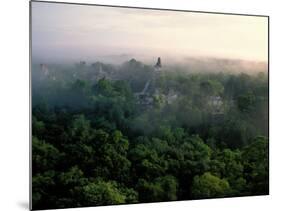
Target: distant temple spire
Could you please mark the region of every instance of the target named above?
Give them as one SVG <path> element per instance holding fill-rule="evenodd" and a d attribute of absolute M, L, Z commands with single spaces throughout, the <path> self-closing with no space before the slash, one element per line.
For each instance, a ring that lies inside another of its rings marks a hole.
<path fill-rule="evenodd" d="M 154 67 L 157 68 L 161 68 L 162 67 L 161 63 L 161 59 L 162 58 L 158 57 L 157 62 Z"/>

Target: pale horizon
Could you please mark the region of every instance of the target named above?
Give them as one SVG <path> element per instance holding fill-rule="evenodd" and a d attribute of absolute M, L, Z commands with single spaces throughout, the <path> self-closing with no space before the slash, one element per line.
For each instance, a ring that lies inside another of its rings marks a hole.
<path fill-rule="evenodd" d="M 128 57 L 134 57 L 146 60 L 160 56 L 175 59 L 180 59 L 188 57 L 207 57 L 244 60 L 260 62 L 268 62 L 268 17 L 234 15 L 212 14 L 207 13 L 187 12 L 110 7 L 37 2 L 32 2 L 32 55 L 33 59 L 48 61 L 83 60 L 100 60 L 101 58 Z"/>

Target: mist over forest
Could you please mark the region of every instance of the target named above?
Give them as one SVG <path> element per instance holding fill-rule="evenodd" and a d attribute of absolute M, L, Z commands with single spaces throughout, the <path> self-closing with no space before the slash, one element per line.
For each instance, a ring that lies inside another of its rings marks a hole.
<path fill-rule="evenodd" d="M 268 118 L 269 87 L 268 80 L 268 16 L 258 16 L 163 10 L 41 2 L 31 2 L 31 34 L 32 136 L 32 209 L 50 209 L 185 200 L 261 195 L 267 195 L 269 191 L 268 151 L 269 141 Z"/>
<path fill-rule="evenodd" d="M 255 195 L 268 195 L 268 72 L 266 63 L 238 60 L 207 58 L 186 58 L 181 61 L 173 61 L 163 57 L 155 59 L 141 61 L 135 58 L 129 58 L 122 61 L 86 61 L 46 63 L 33 60 L 32 69 L 32 193 L 33 209 L 60 208 L 146 202 L 152 202 Z"/>

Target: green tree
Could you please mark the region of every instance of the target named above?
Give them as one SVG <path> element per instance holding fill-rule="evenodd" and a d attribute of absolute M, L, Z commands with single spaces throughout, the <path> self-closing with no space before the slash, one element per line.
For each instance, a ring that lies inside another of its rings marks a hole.
<path fill-rule="evenodd" d="M 139 192 L 139 198 L 140 202 L 146 202 L 165 201 L 176 200 L 177 198 L 177 192 L 178 184 L 176 179 L 172 176 L 163 176 L 165 177 L 160 177 L 156 178 L 153 182 L 148 182 L 144 179 L 140 179 L 137 185 L 137 189 Z"/>
<path fill-rule="evenodd" d="M 254 106 L 255 102 L 256 98 L 255 100 L 255 95 L 253 93 L 249 92 L 245 94 L 243 94 L 238 96 L 237 101 L 237 105 L 240 111 L 245 112 L 252 110 Z"/>
<path fill-rule="evenodd" d="M 100 94 L 108 97 L 114 95 L 114 89 L 110 81 L 105 79 L 105 78 L 101 79 L 100 79 L 97 84 L 96 84 L 94 88 L 95 88 L 96 91 L 97 89 L 97 94 Z"/>
<path fill-rule="evenodd" d="M 50 171 L 46 171 L 43 173 L 33 174 L 32 177 L 32 203 L 33 209 L 43 209 L 46 207 L 55 207 L 55 201 L 52 199 L 56 196 L 50 191 L 56 188 L 55 177 L 55 171 L 51 170 Z"/>
<path fill-rule="evenodd" d="M 138 144 L 136 147 L 131 150 L 130 149 L 129 158 L 131 160 L 132 164 L 133 177 L 137 179 L 138 178 L 143 178 L 147 180 L 151 180 L 164 174 L 165 171 L 167 167 L 166 162 L 159 157 L 158 154 L 155 149 L 151 148 L 148 147 L 143 144 Z"/>
<path fill-rule="evenodd" d="M 58 149 L 52 145 L 42 140 L 40 140 L 36 137 L 32 137 L 32 170 L 33 174 L 46 171 L 55 169 L 55 168 L 59 161 L 61 157 L 60 153 Z"/>
<path fill-rule="evenodd" d="M 203 95 L 207 96 L 214 95 L 220 95 L 222 94 L 224 90 L 224 86 L 218 81 L 214 80 L 206 80 L 208 81 L 204 81 L 200 83 L 200 89 Z"/>
<path fill-rule="evenodd" d="M 229 149 L 224 149 L 221 151 L 217 150 L 214 154 L 214 158 L 211 162 L 211 172 L 214 176 L 218 176 L 218 177 L 227 179 L 232 190 L 232 194 L 234 195 L 243 194 L 245 191 L 246 185 L 246 181 L 244 177 L 244 169 L 242 157 L 242 153 L 238 150 L 233 151 Z"/>
<path fill-rule="evenodd" d="M 95 150 L 95 163 L 96 167 L 93 171 L 95 176 L 102 177 L 110 179 L 114 179 L 120 182 L 124 182 L 128 181 L 129 172 L 131 163 L 127 158 L 127 154 L 129 146 L 129 142 L 123 135 L 120 131 L 114 131 L 111 135 L 102 130 L 95 130 L 93 133 L 93 138 L 91 142 L 92 145 Z"/>
<path fill-rule="evenodd" d="M 83 194 L 84 200 L 83 204 L 84 206 L 103 205 L 118 204 L 122 204 L 126 202 L 126 197 L 127 197 L 118 187 L 117 183 L 113 181 L 106 182 L 101 180 L 97 180 L 97 181 L 89 183 L 89 184 L 83 187 Z M 133 192 L 130 192 L 130 197 L 132 197 Z"/>
<path fill-rule="evenodd" d="M 230 187 L 228 181 L 225 179 L 219 179 L 221 178 L 215 176 L 208 172 L 207 172 L 200 176 L 198 176 L 198 175 L 194 177 L 192 185 L 192 194 L 193 198 L 205 198 L 220 197 L 224 197 L 228 195 L 230 191 Z"/>
<path fill-rule="evenodd" d="M 179 197 L 185 199 L 190 198 L 192 181 L 194 177 L 194 176 L 202 174 L 210 169 L 211 153 L 211 148 L 208 147 L 198 135 L 196 136 L 191 136 L 184 139 L 184 143 L 178 146 L 180 149 L 182 158 L 180 161 L 179 184 L 180 189 L 179 190 Z"/>
<path fill-rule="evenodd" d="M 60 190 L 55 193 L 57 196 L 56 205 L 60 208 L 64 208 L 76 206 L 82 206 L 81 202 L 82 204 L 83 198 L 80 196 L 84 193 L 82 188 L 83 186 L 88 184 L 88 178 L 86 178 L 82 170 L 77 166 L 73 166 L 65 171 L 58 174 L 57 176 L 56 187 Z"/>
<path fill-rule="evenodd" d="M 76 115 L 78 116 L 74 116 L 74 118 L 71 124 L 69 133 L 71 134 L 71 138 L 77 140 L 75 141 L 84 142 L 88 143 L 87 142 L 91 137 L 91 130 L 90 121 L 86 119 L 84 115 Z"/>
<path fill-rule="evenodd" d="M 268 139 L 262 136 L 259 136 L 254 139 L 253 143 L 246 147 L 243 151 L 243 155 L 242 155 L 244 163 L 244 171 L 245 177 L 247 181 L 248 190 L 249 190 L 248 194 L 254 194 L 258 195 L 262 194 L 268 194 L 269 190 L 269 170 L 268 161 L 269 157 L 268 150 Z"/>

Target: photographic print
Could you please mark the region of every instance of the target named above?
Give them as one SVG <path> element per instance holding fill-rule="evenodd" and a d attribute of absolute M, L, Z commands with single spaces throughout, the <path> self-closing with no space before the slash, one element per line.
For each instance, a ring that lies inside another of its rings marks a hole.
<path fill-rule="evenodd" d="M 30 1 L 30 36 L 31 60 L 30 64 L 31 96 L 31 201 L 33 210 L 160 202 L 263 195 L 269 195 L 269 128 L 268 31 L 269 17 L 260 15 L 246 15 L 144 8 L 49 2 Z"/>

